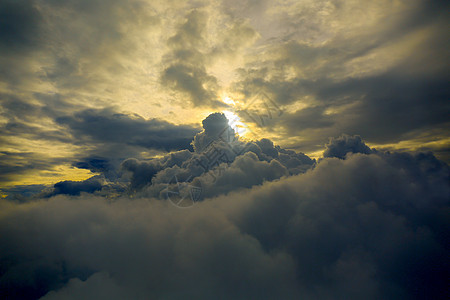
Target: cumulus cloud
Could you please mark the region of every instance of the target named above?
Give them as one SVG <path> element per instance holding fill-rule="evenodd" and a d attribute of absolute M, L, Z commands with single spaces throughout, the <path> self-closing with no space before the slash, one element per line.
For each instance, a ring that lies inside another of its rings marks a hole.
<path fill-rule="evenodd" d="M 304 154 L 274 146 L 273 142 L 265 138 L 255 141 L 246 141 L 239 137 L 230 126 L 227 119 L 223 113 L 213 113 L 203 120 L 203 131 L 196 134 L 192 142 L 194 152 L 184 150 L 171 153 L 165 156 L 147 161 L 141 161 L 134 159 L 125 160 L 122 164 L 122 170 L 127 171 L 131 176 L 131 188 L 141 196 L 158 197 L 164 197 L 164 192 L 170 187 L 177 187 L 180 183 L 192 185 L 199 187 L 202 194 L 201 198 L 227 193 L 238 188 L 248 188 L 255 185 L 259 185 L 267 181 L 272 181 L 288 175 L 303 173 L 314 166 L 315 161 Z"/>
<path fill-rule="evenodd" d="M 369 154 L 374 151 L 368 147 L 362 140 L 360 136 L 355 136 L 343 135 L 338 138 L 334 138 L 330 139 L 329 143 L 325 145 L 326 149 L 323 154 L 324 157 L 334 157 L 344 159 L 347 153 L 356 153 Z"/>
<path fill-rule="evenodd" d="M 448 166 L 430 154 L 386 153 L 353 153 L 344 160 L 333 157 L 324 158 L 312 169 L 299 175 L 287 176 L 287 171 L 277 160 L 263 161 L 250 151 L 238 157 L 215 183 L 218 190 L 231 192 L 202 200 L 189 210 L 178 209 L 166 201 L 144 196 L 131 198 L 121 197 L 112 201 L 102 197 L 85 194 L 78 196 L 61 195 L 31 203 L 20 204 L 3 201 L 0 220 L 0 258 L 4 267 L 0 280 L 2 296 L 21 299 L 34 298 L 53 299 L 77 297 L 148 298 L 185 298 L 208 299 L 215 297 L 242 299 L 257 297 L 261 299 L 340 299 L 394 299 L 398 298 L 421 299 L 438 298 L 445 294 L 449 267 L 446 233 L 450 191 Z M 270 177 L 260 185 L 251 187 L 239 182 L 248 182 L 248 177 L 259 178 L 276 175 L 279 169 L 280 180 L 272 181 Z M 173 156 L 174 166 L 183 154 Z"/>
<path fill-rule="evenodd" d="M 229 126 L 228 121 L 229 121 L 223 113 L 212 113 L 207 118 L 202 121 L 203 128 L 203 132 L 197 134 L 192 142 L 195 151 L 199 153 L 203 151 L 205 147 L 206 147 L 216 140 L 221 139 L 228 143 L 234 142 L 237 138 L 233 129 Z"/>

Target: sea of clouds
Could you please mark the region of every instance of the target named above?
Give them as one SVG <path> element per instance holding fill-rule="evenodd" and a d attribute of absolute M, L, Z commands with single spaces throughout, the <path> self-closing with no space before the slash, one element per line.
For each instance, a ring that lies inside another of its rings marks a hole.
<path fill-rule="evenodd" d="M 192 143 L 193 151 L 188 149 L 177 151 L 150 160 L 126 159 L 115 169 L 100 167 L 101 161 L 88 162 L 84 168 L 91 168 L 100 174 L 82 182 L 64 181 L 28 198 L 8 198 L 0 201 L 0 294 L 3 299 L 358 299 L 444 299 L 448 293 L 450 258 L 449 219 L 450 167 L 430 153 L 384 152 L 369 148 L 359 136 L 343 135 L 330 141 L 325 147 L 322 158 L 315 160 L 303 154 L 276 146 L 270 140 L 246 141 L 234 134 L 223 113 L 214 113 L 203 121 L 203 131 L 197 134 Z"/>

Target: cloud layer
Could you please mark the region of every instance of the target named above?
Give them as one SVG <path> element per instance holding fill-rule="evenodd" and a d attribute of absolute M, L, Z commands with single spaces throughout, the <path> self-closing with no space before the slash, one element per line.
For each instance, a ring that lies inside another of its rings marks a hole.
<path fill-rule="evenodd" d="M 344 135 L 330 140 L 319 163 L 300 153 L 283 149 L 266 139 L 254 142 L 243 141 L 240 137 L 221 134 L 233 132 L 222 113 L 211 114 L 203 123 L 204 129 L 194 137 L 194 152 L 183 150 L 146 161 L 129 158 L 121 164 L 123 174 L 117 177 L 97 176 L 82 182 L 65 181 L 28 199 L 0 201 L 0 260 L 3 267 L 0 279 L 2 297 L 10 299 L 118 299 L 130 298 L 199 299 L 223 298 L 230 299 L 405 299 L 438 299 L 448 292 L 446 281 L 450 269 L 448 235 L 448 219 L 450 188 L 450 167 L 429 153 L 416 154 L 378 151 L 367 147 L 359 136 Z M 211 147 L 223 154 L 214 164 L 207 164 Z M 181 186 L 200 190 L 202 196 L 193 198 L 192 190 L 175 190 Z M 92 160 L 90 166 L 106 171 L 101 160 Z"/>
<path fill-rule="evenodd" d="M 415 299 L 440 298 L 447 290 L 446 280 L 449 268 L 448 247 L 449 168 L 430 154 L 356 154 L 347 155 L 345 160 L 325 157 L 314 169 L 307 172 L 213 198 L 206 198 L 189 210 L 178 209 L 165 200 L 145 197 L 129 198 L 120 197 L 112 202 L 106 198 L 85 194 L 78 196 L 59 196 L 24 204 L 2 202 L 1 227 L 1 258 L 4 269 L 1 279 L 2 293 L 13 298 L 73 299 L 80 298 L 120 299 L 127 298 L 209 299 L 215 297 L 239 299 L 257 298 L 310 299 Z M 240 165 L 259 160 L 252 151 L 237 158 L 226 171 L 236 181 L 252 176 L 263 176 L 260 169 L 247 169 L 249 174 L 241 179 L 234 173 Z M 215 181 L 215 188 L 219 190 L 237 186 L 235 182 L 227 181 L 225 173 L 223 179 Z"/>

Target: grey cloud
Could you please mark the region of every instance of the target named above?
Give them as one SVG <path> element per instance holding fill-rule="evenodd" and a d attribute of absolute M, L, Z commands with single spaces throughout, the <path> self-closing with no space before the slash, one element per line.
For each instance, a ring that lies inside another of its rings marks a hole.
<path fill-rule="evenodd" d="M 275 146 L 279 154 L 277 160 L 281 162 L 288 169 L 290 174 L 296 174 L 303 173 L 314 166 L 316 162 L 315 159 L 312 159 L 303 153 L 284 149 L 279 146 Z"/>
<path fill-rule="evenodd" d="M 263 153 L 269 157 L 273 158 L 277 158 L 279 155 L 279 154 L 272 141 L 268 139 L 264 138 L 262 139 L 256 142 L 256 143 L 260 148 L 262 152 Z"/>
<path fill-rule="evenodd" d="M 360 136 L 350 136 L 345 134 L 337 138 L 330 139 L 329 143 L 325 145 L 326 149 L 323 154 L 324 157 L 334 157 L 344 159 L 347 153 L 356 153 L 369 154 L 375 152 L 367 146 L 362 140 Z"/>
<path fill-rule="evenodd" d="M 8 1 L 3 1 L 0 5 L 0 17 L 1 21 L 0 32 L 0 52 L 10 54 L 29 50 L 34 47 L 39 39 L 40 24 L 43 21 L 42 16 L 37 8 L 33 5 L 33 1 L 24 0 L 26 1 Z"/>
<path fill-rule="evenodd" d="M 130 182 L 130 186 L 132 190 L 140 189 L 146 185 L 151 183 L 154 176 L 159 172 L 175 166 L 179 167 L 184 166 L 188 160 L 193 156 L 192 152 L 185 150 L 180 150 L 182 151 L 173 152 L 159 159 L 153 159 L 149 161 L 140 161 L 134 158 L 128 159 L 122 162 L 121 169 L 130 173 L 131 175 Z"/>
<path fill-rule="evenodd" d="M 150 182 L 152 178 L 161 168 L 159 161 L 155 162 L 140 162 L 135 159 L 126 159 L 121 165 L 122 169 L 131 173 L 132 174 L 130 187 L 133 189 L 141 188 Z"/>
<path fill-rule="evenodd" d="M 107 143 L 117 143 L 143 147 L 169 150 L 174 149 L 184 149 L 189 147 L 190 142 L 195 134 L 198 130 L 190 126 L 174 125 L 166 121 L 156 119 L 146 120 L 137 115 L 128 115 L 114 112 L 113 110 L 107 109 L 99 110 L 89 109 L 76 113 L 71 116 L 58 117 L 56 120 L 60 125 L 66 125 L 75 137 L 81 142 L 86 139 L 90 142 Z"/>
<path fill-rule="evenodd" d="M 1 110 L 0 115 L 4 121 L 2 129 L 2 139 L 26 136 L 35 140 L 48 140 L 60 142 L 70 142 L 70 140 L 65 132 L 61 132 L 57 126 L 50 127 L 48 126 L 42 126 L 48 122 L 52 122 L 55 117 L 65 113 L 71 109 L 80 108 L 80 106 L 69 104 L 65 98 L 58 95 L 51 96 L 38 94 L 32 95 L 25 93 L 21 94 L 7 93 L 0 93 L 0 98 Z"/>
<path fill-rule="evenodd" d="M 166 86 L 186 93 L 193 104 L 198 106 L 205 105 L 217 105 L 220 103 L 216 100 L 214 100 L 216 97 L 213 91 L 205 88 L 205 84 L 209 85 L 213 87 L 217 85 L 216 80 L 217 79 L 207 73 L 203 67 L 191 65 L 187 65 L 183 63 L 175 63 L 165 69 L 161 77 L 162 83 Z"/>
<path fill-rule="evenodd" d="M 326 26 L 331 19 L 328 14 L 320 14 L 321 9 L 330 8 L 338 14 L 346 14 L 345 10 L 354 5 L 324 1 L 311 8 L 317 16 L 317 28 L 310 28 L 312 16 L 308 15 L 308 7 L 298 12 L 300 17 L 293 11 L 282 15 L 286 23 L 292 22 L 291 35 L 286 34 L 276 43 L 266 45 L 269 54 L 256 63 L 252 63 L 239 70 L 241 78 L 233 84 L 235 90 L 249 97 L 262 89 L 286 111 L 267 130 L 278 131 L 277 126 L 282 127 L 289 136 L 295 135 L 305 137 L 305 144 L 295 144 L 297 150 L 316 152 L 329 136 L 335 136 L 345 132 L 352 134 L 360 134 L 373 143 L 393 143 L 411 138 L 414 133 L 425 134 L 433 130 L 436 139 L 446 136 L 448 105 L 447 101 L 449 93 L 445 72 L 449 62 L 442 37 L 449 20 L 444 16 L 449 6 L 441 1 L 420 1 L 405 7 L 405 13 L 392 15 L 385 11 L 385 24 L 346 34 L 345 30 L 334 32 L 335 28 Z M 363 63 L 354 66 L 356 74 L 347 68 L 356 61 L 387 50 L 392 49 L 392 58 L 388 52 L 380 58 L 380 64 L 388 63 L 386 67 L 376 71 L 366 69 Z M 413 51 L 402 43 L 413 36 L 420 37 L 423 30 L 428 35 L 420 45 L 415 45 Z M 331 34 L 321 42 L 314 42 L 314 37 L 320 36 L 317 31 Z M 295 109 L 297 103 L 307 108 Z M 306 35 L 302 31 L 308 31 L 312 40 Z M 399 58 L 395 51 L 403 51 Z"/>
<path fill-rule="evenodd" d="M 308 107 L 295 112 L 289 112 L 283 117 L 285 118 L 280 118 L 279 122 L 283 125 L 287 127 L 295 124 L 297 127 L 291 129 L 292 131 L 297 130 L 304 130 L 322 128 L 329 128 L 336 124 L 337 121 L 335 116 L 326 115 L 325 113 L 326 107 L 322 106 L 316 106 L 314 107 Z"/>
<path fill-rule="evenodd" d="M 2 188 L 1 191 L 7 195 L 5 199 L 16 202 L 27 202 L 29 201 L 38 195 L 44 190 L 48 189 L 49 187 L 48 185 L 40 184 L 36 184 L 34 185 L 16 185 L 13 187 L 6 188 Z"/>
<path fill-rule="evenodd" d="M 233 129 L 228 125 L 228 120 L 223 113 L 213 113 L 206 118 L 202 121 L 203 131 L 195 135 L 193 140 L 192 145 L 195 151 L 200 153 L 209 145 L 215 140 L 222 139 L 228 143 L 238 139 Z"/>
<path fill-rule="evenodd" d="M 0 77 L 3 82 L 11 84 L 17 84 L 25 80 L 25 76 L 30 75 L 31 64 L 29 58 L 35 52 L 36 48 L 41 47 L 42 43 L 41 39 L 42 35 L 42 23 L 44 18 L 34 4 L 33 0 L 20 0 L 16 1 L 6 0 L 0 3 L 0 64 L 2 67 L 0 71 Z"/>
<path fill-rule="evenodd" d="M 205 59 L 204 54 L 200 50 L 205 42 L 204 37 L 208 16 L 205 12 L 195 9 L 186 14 L 186 19 L 184 23 L 180 24 L 175 35 L 167 39 L 167 43 L 172 50 L 166 55 L 166 59 L 169 65 L 161 72 L 161 81 L 164 86 L 180 91 L 186 95 L 192 103 L 197 106 L 213 104 L 217 102 L 214 91 L 217 86 L 216 77 L 207 74 L 205 67 Z"/>
<path fill-rule="evenodd" d="M 166 121 L 155 119 L 146 120 L 139 116 L 121 113 L 111 109 L 87 109 L 81 105 L 74 105 L 67 103 L 65 97 L 39 95 L 29 98 L 16 97 L 8 94 L 2 94 L 1 101 L 3 110 L 0 115 L 7 121 L 2 128 L 3 135 L 0 139 L 4 146 L 17 150 L 17 138 L 64 146 L 73 145 L 80 150 L 64 158 L 55 158 L 45 154 L 39 155 L 30 149 L 19 151 L 4 151 L 0 161 L 0 167 L 3 171 L 0 177 L 1 182 L 11 181 L 14 177 L 32 170 L 51 170 L 57 164 L 65 164 L 101 173 L 111 180 L 116 180 L 119 176 L 120 163 L 125 159 L 131 157 L 142 158 L 141 152 L 147 151 L 146 157 L 173 150 L 184 149 L 192 149 L 190 143 L 199 129 L 190 125 L 175 125 Z M 102 162 L 103 166 L 98 165 Z"/>
<path fill-rule="evenodd" d="M 105 71 L 111 76 L 118 70 L 125 71 L 117 58 L 134 51 L 134 42 L 131 33 L 143 29 L 148 29 L 158 23 L 158 18 L 146 9 L 149 4 L 142 1 L 127 1 L 124 6 L 124 2 L 99 0 L 91 1 L 57 1 L 49 0 L 39 1 L 29 0 L 11 1 L 2 1 L 0 8 L 2 24 L 0 34 L 0 51 L 3 55 L 0 61 L 3 67 L 0 77 L 12 87 L 35 85 L 37 81 L 50 82 L 56 87 L 70 88 L 91 87 L 100 82 L 100 78 L 107 80 L 109 76 L 103 76 Z"/>
<path fill-rule="evenodd" d="M 168 44 L 173 46 L 176 48 L 181 48 L 193 46 L 198 46 L 198 44 L 204 41 L 203 37 L 207 22 L 208 17 L 206 13 L 195 9 L 186 14 L 186 21 L 178 27 L 178 31 L 175 35 L 168 39 Z"/>
<path fill-rule="evenodd" d="M 445 100 L 449 92 L 443 80 L 438 78 L 400 78 L 395 74 L 390 73 L 366 79 L 351 80 L 322 89 L 319 93 L 321 99 L 331 102 L 333 98 L 351 95 L 357 99 L 363 97 L 363 101 L 340 116 L 344 118 L 346 114 L 351 115 L 360 115 L 352 126 L 358 125 L 361 134 L 378 142 L 384 139 L 388 141 L 415 129 L 441 125 L 446 123 L 445 112 L 450 109 Z M 376 129 L 372 124 L 377 124 Z"/>
<path fill-rule="evenodd" d="M 173 211 L 165 218 L 158 214 L 170 207 L 139 200 L 133 205 L 140 203 L 140 210 L 120 200 L 109 208 L 101 199 L 80 200 L 74 207 L 75 202 L 64 198 L 55 199 L 28 215 L 31 219 L 23 225 L 27 228 L 36 221 L 40 223 L 41 232 L 52 230 L 52 234 L 40 241 L 41 237 L 32 238 L 27 241 L 46 261 L 40 265 L 43 272 L 36 270 L 34 265 L 35 261 L 12 264 L 2 278 L 3 283 L 14 275 L 14 270 L 21 269 L 27 273 L 34 270 L 50 288 L 67 281 L 66 276 L 58 278 L 53 276 L 65 268 L 71 276 L 86 280 L 82 273 L 95 274 L 97 270 L 109 274 L 110 280 L 103 281 L 91 291 L 95 293 L 103 290 L 108 281 L 118 287 L 122 286 L 130 298 L 162 297 L 177 298 L 181 295 L 185 298 L 208 298 L 219 294 L 236 299 L 248 298 L 254 295 L 262 297 L 269 296 L 288 296 L 296 291 L 291 285 L 293 271 L 290 258 L 284 255 L 269 255 L 263 252 L 256 241 L 250 237 L 240 234 L 234 226 L 221 214 L 213 213 L 214 218 L 204 214 L 182 215 Z M 43 295 L 42 291 L 28 286 L 36 279 L 31 274 L 22 284 L 35 293 L 26 295 L 37 298 Z M 13 243 L 6 245 L 2 242 L 2 257 L 13 254 L 15 247 Z M 20 291 L 14 290 L 15 285 L 1 291 L 7 295 Z M 81 288 L 76 294 L 89 293 L 82 284 L 71 288 Z M 62 218 L 50 218 L 42 209 L 47 210 L 51 215 L 58 214 Z M 3 232 L 2 237 L 12 237 L 13 231 Z M 134 220 L 131 228 L 125 229 L 122 225 L 129 224 L 130 220 Z M 23 243 L 22 237 L 17 236 L 14 243 Z M 95 275 L 86 282 L 89 287 L 95 279 Z M 43 248 L 55 250 L 55 257 Z M 48 268 L 53 268 L 54 272 L 43 274 Z M 93 230 L 92 225 L 99 226 L 99 230 Z M 126 264 L 120 258 L 128 257 Z M 48 246 L 39 248 L 41 242 Z M 75 294 L 72 289 L 65 293 Z M 65 242 L 55 244 L 58 239 Z M 141 260 L 145 252 L 146 261 Z M 64 267 L 59 267 L 59 261 L 63 263 Z M 236 268 L 243 270 L 236 274 Z M 92 294 L 84 296 L 91 299 Z M 170 254 L 165 257 L 162 253 Z"/>
<path fill-rule="evenodd" d="M 96 178 L 92 178 L 92 179 L 80 182 L 72 181 L 65 181 L 59 182 L 54 185 L 54 191 L 52 195 L 63 194 L 74 195 L 78 195 L 82 192 L 92 193 L 101 189 L 103 184 Z"/>
<path fill-rule="evenodd" d="M 163 86 L 170 89 L 180 92 L 182 97 L 186 97 L 194 106 L 222 107 L 226 106 L 218 99 L 218 93 L 220 84 L 216 77 L 211 74 L 208 70 L 208 66 L 224 57 L 233 56 L 244 46 L 252 42 L 256 36 L 256 32 L 247 24 L 239 20 L 230 19 L 231 27 L 223 32 L 217 37 L 210 37 L 208 31 L 211 14 L 205 9 L 194 9 L 186 13 L 185 20 L 178 25 L 176 33 L 166 40 L 169 50 L 164 57 L 164 68 L 160 74 L 160 79 Z"/>
<path fill-rule="evenodd" d="M 228 193 L 234 191 L 262 184 L 267 181 L 273 181 L 289 174 L 289 170 L 278 161 L 279 160 L 274 159 L 269 162 L 264 161 L 260 161 L 256 154 L 251 151 L 239 156 L 229 165 L 220 165 L 216 168 L 194 179 L 194 183 L 201 182 L 197 184 L 202 187 L 202 197 L 210 197 Z"/>
<path fill-rule="evenodd" d="M 171 153 L 161 158 L 157 158 L 146 161 L 139 161 L 135 159 L 125 160 L 122 164 L 122 169 L 129 172 L 131 176 L 130 188 L 136 195 L 160 198 L 168 198 L 164 192 L 171 188 L 176 188 L 180 185 L 192 185 L 201 187 L 202 193 L 198 200 L 203 198 L 227 193 L 236 189 L 247 188 L 262 184 L 266 181 L 272 181 L 288 175 L 303 173 L 315 166 L 315 161 L 304 154 L 274 146 L 273 142 L 267 139 L 252 142 L 242 141 L 228 124 L 228 120 L 223 113 L 213 113 L 202 121 L 204 130 L 196 135 L 192 143 L 195 152 L 185 150 Z"/>
<path fill-rule="evenodd" d="M 93 172 L 100 172 L 104 174 L 108 173 L 108 172 L 111 168 L 109 160 L 107 158 L 97 157 L 93 156 L 95 157 L 88 157 L 83 159 L 83 160 L 73 163 L 73 166 L 82 169 L 87 169 L 92 171 Z"/>
<path fill-rule="evenodd" d="M 128 182 L 124 182 L 120 180 L 122 178 L 117 178 L 113 181 L 106 177 L 103 175 L 96 175 L 82 181 L 61 181 L 54 184 L 52 188 L 47 188 L 32 196 L 29 200 L 35 201 L 41 198 L 50 198 L 59 195 L 82 196 L 88 194 L 92 194 L 110 199 L 118 197 L 125 194 L 128 189 Z"/>
<path fill-rule="evenodd" d="M 444 279 L 449 270 L 448 259 L 444 258 L 448 252 L 448 246 L 440 228 L 445 223 L 443 214 L 448 204 L 449 187 L 448 183 L 449 169 L 447 165 L 436 164 L 433 156 L 412 156 L 408 154 L 380 156 L 375 154 L 367 155 L 354 154 L 346 161 L 327 159 L 319 163 L 313 171 L 260 189 L 252 206 L 243 212 L 233 208 L 230 213 L 244 231 L 258 238 L 267 251 L 285 249 L 296 258 L 298 276 L 306 287 L 318 284 L 323 286 L 315 290 L 317 294 L 311 298 L 330 299 L 342 298 L 359 299 L 410 297 L 423 300 L 433 294 L 437 298 L 445 289 Z M 423 169 L 420 165 L 435 164 L 435 168 Z M 363 285 L 354 286 L 355 280 Z M 435 187 L 439 192 L 430 192 Z M 411 181 L 415 186 L 411 191 Z M 417 249 L 418 253 L 409 250 Z"/>
<path fill-rule="evenodd" d="M 306 143 L 310 143 L 311 147 L 305 145 L 304 151 L 312 151 L 317 150 L 317 146 L 323 144 L 328 136 L 334 136 L 344 132 L 351 134 L 360 134 L 373 143 L 391 143 L 431 132 L 437 136 L 445 135 L 445 129 L 448 125 L 446 114 L 450 109 L 446 101 L 449 91 L 442 78 L 435 76 L 430 78 L 425 75 L 411 78 L 391 72 L 387 72 L 376 76 L 358 79 L 354 78 L 337 82 L 322 80 L 311 82 L 298 83 L 309 91 L 298 95 L 313 94 L 316 102 L 305 108 L 295 111 L 287 111 L 281 116 L 274 120 L 276 125 L 284 127 L 291 135 L 308 135 Z"/>
<path fill-rule="evenodd" d="M 44 299 L 79 296 L 87 299 L 114 290 L 117 297 L 140 298 L 183 298 L 207 299 L 219 296 L 226 298 L 245 299 L 256 297 L 260 299 L 395 299 L 399 298 L 420 299 L 439 298 L 445 291 L 449 267 L 446 212 L 449 206 L 449 167 L 430 154 L 386 153 L 361 154 L 356 152 L 345 159 L 324 158 L 313 169 L 303 174 L 288 177 L 199 202 L 190 210 L 176 209 L 165 201 L 143 198 L 109 200 L 87 195 L 77 197 L 57 196 L 46 201 L 9 206 L 2 201 L 0 258 L 6 267 L 0 279 L 4 296 L 17 294 L 25 298 L 37 298 L 48 293 Z M 247 163 L 261 164 L 255 154 L 247 153 L 235 160 L 229 172 L 249 170 Z M 39 223 L 39 232 L 33 229 Z M 14 276 L 20 271 L 20 278 Z"/>
<path fill-rule="evenodd" d="M 240 50 L 243 50 L 250 46 L 256 41 L 259 36 L 258 32 L 253 28 L 250 23 L 239 18 L 235 18 L 230 21 L 231 24 L 226 30 L 222 32 L 219 38 L 219 43 L 215 46 L 213 48 L 208 55 L 209 60 L 222 60 L 225 58 L 230 58 L 232 59 L 240 55 Z"/>
<path fill-rule="evenodd" d="M 94 1 L 49 1 L 43 5 L 47 12 L 47 17 L 51 23 L 47 30 L 63 45 L 56 47 L 51 45 L 45 49 L 52 62 L 44 67 L 44 77 L 60 87 L 71 89 L 88 87 L 95 90 L 99 86 L 119 72 L 126 72 L 126 68 L 120 61 L 124 56 L 132 54 L 137 49 L 133 34 L 141 30 L 150 30 L 159 20 L 149 9 L 149 4 L 142 1 L 112 1 L 96 0 Z M 66 23 L 66 19 L 71 19 L 70 23 Z M 51 37 L 47 42 L 52 42 Z"/>

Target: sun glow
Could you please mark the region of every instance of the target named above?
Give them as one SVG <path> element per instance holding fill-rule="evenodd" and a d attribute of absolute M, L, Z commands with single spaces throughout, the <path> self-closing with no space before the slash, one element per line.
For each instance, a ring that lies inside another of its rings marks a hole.
<path fill-rule="evenodd" d="M 224 115 L 227 117 L 229 126 L 240 136 L 244 136 L 249 130 L 248 131 L 248 126 L 242 122 L 240 120 L 239 116 L 232 112 L 228 111 L 223 111 Z"/>
<path fill-rule="evenodd" d="M 224 103 L 228 104 L 229 105 L 235 106 L 236 104 L 230 97 L 226 96 L 225 95 L 222 99 Z"/>

